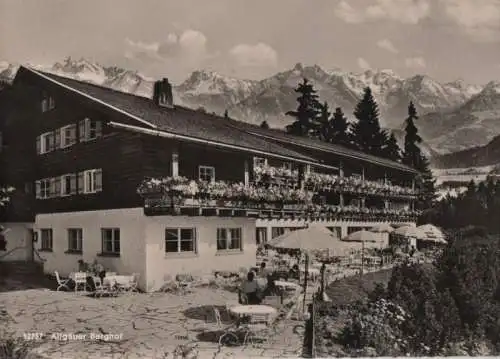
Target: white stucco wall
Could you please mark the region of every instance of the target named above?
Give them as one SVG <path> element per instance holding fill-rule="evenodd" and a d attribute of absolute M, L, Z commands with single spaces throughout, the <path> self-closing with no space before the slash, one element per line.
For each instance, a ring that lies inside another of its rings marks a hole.
<path fill-rule="evenodd" d="M 19 261 L 30 260 L 32 251 L 31 242 L 31 230 L 33 227 L 33 223 L 0 223 L 5 229 L 6 251 L 0 251 L 0 261 Z"/>
<path fill-rule="evenodd" d="M 215 271 L 236 271 L 241 267 L 248 268 L 256 264 L 255 218 L 203 217 L 175 216 L 153 216 L 146 218 L 146 227 L 147 239 L 146 258 L 148 289 L 153 290 L 160 288 L 164 283 L 168 276 L 172 276 L 189 273 L 195 275 L 201 275 L 211 273 Z M 165 253 L 165 231 L 167 227 L 178 228 L 196 228 L 197 234 L 197 245 L 198 249 L 196 254 L 188 253 Z M 233 252 L 218 252 L 216 244 L 217 234 L 217 228 L 237 228 L 242 227 L 243 251 Z"/>
<path fill-rule="evenodd" d="M 38 231 L 43 228 L 53 228 L 53 252 L 40 252 L 41 257 L 45 259 L 44 268 L 45 273 L 53 273 L 56 269 L 61 275 L 66 276 L 71 272 L 78 270 L 78 260 L 82 258 L 85 262 L 92 263 L 95 259 L 104 266 L 106 270 L 125 274 L 140 273 L 140 287 L 144 287 L 145 281 L 145 244 L 144 229 L 145 219 L 142 208 L 135 208 L 131 209 L 124 209 L 46 214 L 40 214 L 36 216 L 35 227 Z M 120 228 L 120 257 L 106 257 L 98 256 L 102 249 L 101 228 Z M 68 250 L 67 228 L 83 228 L 83 254 L 64 253 Z M 39 233 L 36 248 L 40 251 L 41 243 L 41 237 Z"/>

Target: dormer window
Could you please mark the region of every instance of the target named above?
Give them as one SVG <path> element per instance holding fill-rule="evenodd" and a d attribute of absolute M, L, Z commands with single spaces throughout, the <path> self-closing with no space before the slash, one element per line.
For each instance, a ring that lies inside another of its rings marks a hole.
<path fill-rule="evenodd" d="M 55 108 L 55 102 L 54 98 L 49 95 L 45 93 L 44 92 L 42 100 L 41 105 L 42 112 L 46 112 L 51 110 Z"/>

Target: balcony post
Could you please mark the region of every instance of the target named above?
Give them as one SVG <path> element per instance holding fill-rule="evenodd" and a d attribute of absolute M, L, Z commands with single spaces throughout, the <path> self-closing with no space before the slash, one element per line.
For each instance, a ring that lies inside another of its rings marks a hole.
<path fill-rule="evenodd" d="M 344 172 L 343 163 L 341 160 L 339 163 L 339 177 L 344 177 Z M 344 206 L 344 198 L 343 193 L 339 193 L 339 205 L 342 209 Z"/>
<path fill-rule="evenodd" d="M 249 162 L 248 159 L 245 159 L 244 162 L 244 184 L 247 188 L 249 186 L 250 180 Z"/>
<path fill-rule="evenodd" d="M 365 181 L 365 168 L 366 167 L 362 166 L 362 172 L 361 174 L 363 184 Z"/>
<path fill-rule="evenodd" d="M 179 175 L 179 156 L 177 148 L 176 150 L 175 148 L 172 152 L 171 171 L 172 177 L 178 177 Z"/>
<path fill-rule="evenodd" d="M 387 180 L 388 182 L 387 176 L 387 172 L 384 172 L 384 185 L 387 185 Z"/>
<path fill-rule="evenodd" d="M 384 209 L 387 209 L 385 210 L 389 209 L 389 202 L 386 198 L 384 201 Z"/>
<path fill-rule="evenodd" d="M 310 172 L 310 165 L 308 164 L 300 164 L 299 169 L 299 184 L 301 189 L 304 189 L 305 184 L 305 180 L 309 174 Z"/>

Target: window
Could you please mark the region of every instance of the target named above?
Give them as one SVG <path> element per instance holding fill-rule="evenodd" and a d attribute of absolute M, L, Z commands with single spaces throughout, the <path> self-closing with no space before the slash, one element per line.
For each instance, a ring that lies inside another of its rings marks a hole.
<path fill-rule="evenodd" d="M 61 196 L 66 196 L 74 194 L 76 194 L 77 187 L 76 184 L 76 175 L 74 174 L 69 174 L 61 176 L 60 182 L 60 186 L 61 190 L 60 192 Z"/>
<path fill-rule="evenodd" d="M 70 146 L 76 143 L 76 126 L 77 125 L 73 124 L 61 128 L 59 131 L 60 131 L 60 146 L 61 148 L 65 148 Z"/>
<path fill-rule="evenodd" d="M 102 253 L 105 254 L 120 255 L 120 229 L 116 228 L 101 228 L 102 244 Z"/>
<path fill-rule="evenodd" d="M 55 108 L 55 102 L 54 98 L 46 94 L 44 94 L 43 97 L 41 104 L 41 106 L 42 112 L 46 112 Z"/>
<path fill-rule="evenodd" d="M 291 162 L 285 162 L 283 165 L 283 167 L 284 169 L 292 171 L 293 170 L 293 166 Z"/>
<path fill-rule="evenodd" d="M 35 182 L 36 186 L 36 198 L 39 199 L 43 199 L 50 198 L 51 192 L 51 180 L 49 179 L 43 179 Z"/>
<path fill-rule="evenodd" d="M 37 154 L 43 154 L 51 151 L 55 149 L 55 137 L 53 132 L 47 132 L 37 137 Z"/>
<path fill-rule="evenodd" d="M 206 166 L 199 166 L 199 180 L 209 182 L 214 182 L 215 180 L 215 169 L 214 167 Z"/>
<path fill-rule="evenodd" d="M 242 244 L 242 228 L 217 228 L 217 251 L 230 250 L 236 250 L 243 251 Z"/>
<path fill-rule="evenodd" d="M 267 241 L 267 228 L 265 227 L 257 227 L 256 230 L 256 244 L 258 245 L 265 244 Z"/>
<path fill-rule="evenodd" d="M 178 253 L 187 252 L 196 253 L 197 250 L 196 245 L 196 228 L 167 228 L 165 232 L 165 253 Z"/>
<path fill-rule="evenodd" d="M 102 135 L 102 123 L 99 121 L 92 120 L 88 118 L 83 119 L 85 120 L 79 122 L 79 136 L 80 142 L 90 141 L 99 137 Z"/>
<path fill-rule="evenodd" d="M 92 169 L 79 173 L 78 186 L 80 187 L 79 190 L 80 193 L 94 193 L 102 191 L 102 169 Z M 81 187 L 83 183 L 83 189 Z"/>
<path fill-rule="evenodd" d="M 43 251 L 52 251 L 53 247 L 53 230 L 51 229 L 41 229 L 40 232 L 41 241 L 41 245 L 40 249 Z"/>
<path fill-rule="evenodd" d="M 254 157 L 254 163 L 253 161 L 254 167 L 258 167 L 265 166 L 267 163 L 267 159 L 258 157 Z"/>
<path fill-rule="evenodd" d="M 68 252 L 82 252 L 83 244 L 83 233 L 82 229 L 76 228 L 71 228 L 73 229 L 68 229 Z"/>

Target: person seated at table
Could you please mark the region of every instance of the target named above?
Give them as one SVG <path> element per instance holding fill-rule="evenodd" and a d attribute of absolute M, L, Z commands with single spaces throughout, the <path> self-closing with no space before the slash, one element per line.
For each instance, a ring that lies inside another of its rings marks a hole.
<path fill-rule="evenodd" d="M 271 274 L 267 276 L 267 285 L 264 291 L 263 292 L 263 297 L 270 296 L 280 296 L 283 294 L 282 293 L 275 283 L 276 279 L 277 279 L 275 275 Z"/>
<path fill-rule="evenodd" d="M 261 290 L 260 286 L 255 278 L 255 274 L 250 271 L 247 275 L 247 279 L 241 284 L 240 289 L 240 293 L 245 295 L 247 299 L 247 304 L 260 304 L 261 300 L 260 296 Z M 241 295 L 240 300 L 241 302 Z"/>
<path fill-rule="evenodd" d="M 293 265 L 289 272 L 289 278 L 291 278 L 295 279 L 300 280 L 300 271 L 299 266 L 300 265 L 297 264 Z"/>
<path fill-rule="evenodd" d="M 262 262 L 260 266 L 259 272 L 258 273 L 260 277 L 268 278 L 267 277 L 271 274 L 271 271 L 270 270 L 266 268 L 266 262 Z"/>

